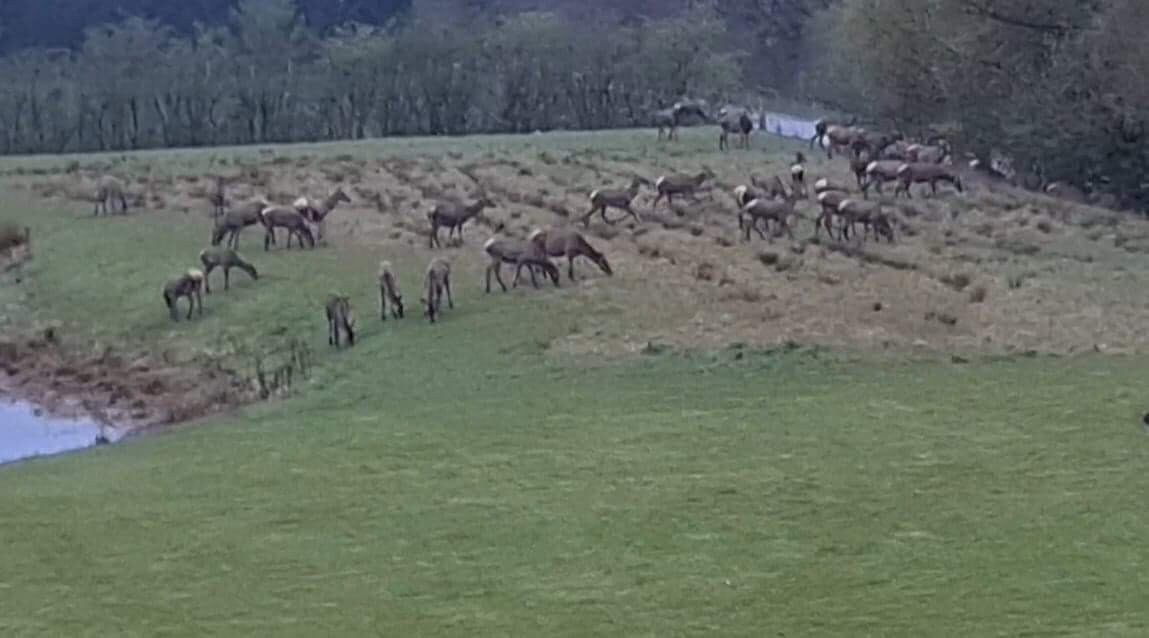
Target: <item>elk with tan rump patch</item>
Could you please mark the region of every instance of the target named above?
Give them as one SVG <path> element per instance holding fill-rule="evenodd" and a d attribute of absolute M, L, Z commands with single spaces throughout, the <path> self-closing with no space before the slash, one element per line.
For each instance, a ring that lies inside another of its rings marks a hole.
<path fill-rule="evenodd" d="M 640 191 L 642 185 L 647 182 L 641 178 L 635 177 L 627 189 L 598 189 L 591 192 L 589 197 L 591 205 L 590 209 L 581 220 L 584 226 L 589 225 L 589 220 L 596 212 L 600 214 L 604 222 L 612 225 L 619 220 L 610 221 L 607 216 L 607 210 L 611 208 L 621 210 L 633 217 L 636 223 L 641 223 L 641 219 L 633 209 L 632 204 Z"/>
<path fill-rule="evenodd" d="M 394 319 L 400 319 L 404 317 L 404 307 L 397 278 L 394 274 L 389 261 L 381 261 L 379 267 L 377 278 L 379 288 L 380 314 L 381 320 L 386 320 L 388 302 L 391 307 L 391 314 Z"/>
<path fill-rule="evenodd" d="M 189 306 L 187 317 L 188 321 L 192 318 L 194 310 L 198 309 L 198 314 L 202 316 L 203 311 L 202 300 L 202 293 L 205 277 L 202 271 L 191 269 L 178 277 L 167 282 L 161 291 L 165 304 L 168 309 L 171 320 L 179 321 L 177 302 L 181 298 L 188 298 Z"/>

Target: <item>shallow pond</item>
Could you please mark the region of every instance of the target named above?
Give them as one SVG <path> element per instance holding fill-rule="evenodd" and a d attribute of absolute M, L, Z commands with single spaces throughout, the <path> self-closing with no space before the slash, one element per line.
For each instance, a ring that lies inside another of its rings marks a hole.
<path fill-rule="evenodd" d="M 0 464 L 37 456 L 48 455 L 85 448 L 95 445 L 101 434 L 109 443 L 120 439 L 123 434 L 112 428 L 103 427 L 93 421 L 84 419 L 62 419 L 39 414 L 37 408 L 26 403 L 10 402 L 0 398 Z"/>

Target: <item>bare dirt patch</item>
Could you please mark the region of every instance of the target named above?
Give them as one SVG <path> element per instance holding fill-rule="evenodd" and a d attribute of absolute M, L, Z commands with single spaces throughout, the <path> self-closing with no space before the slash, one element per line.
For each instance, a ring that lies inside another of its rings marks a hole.
<path fill-rule="evenodd" d="M 65 417 L 86 416 L 101 422 L 132 430 L 185 421 L 228 409 L 251 399 L 250 386 L 219 368 L 169 364 L 150 354 L 120 352 L 108 349 L 98 353 L 86 353 L 64 346 L 52 328 L 36 336 L 0 339 L 0 393 L 12 395 L 36 404 L 52 414 Z"/>

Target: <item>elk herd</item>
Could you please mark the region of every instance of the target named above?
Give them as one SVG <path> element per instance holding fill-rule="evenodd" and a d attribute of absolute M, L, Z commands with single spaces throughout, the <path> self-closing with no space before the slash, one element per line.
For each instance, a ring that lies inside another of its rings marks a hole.
<path fill-rule="evenodd" d="M 806 217 L 798 205 L 813 198 L 818 213 L 813 225 L 815 238 L 824 230 L 839 241 L 894 240 L 894 221 L 878 200 L 870 200 L 871 189 L 880 195 L 885 184 L 896 182 L 894 196 L 910 198 L 913 185 L 928 185 L 933 194 L 941 182 L 963 192 L 962 178 L 949 165 L 950 149 L 943 139 L 934 144 L 908 144 L 900 135 L 873 133 L 857 126 L 818 121 L 809 148 L 818 142 L 831 160 L 836 152 L 848 158 L 858 194 L 845 184 L 821 177 L 808 189 L 806 156 L 796 153 L 785 180 L 777 175 L 763 182 L 756 177 L 733 188 L 739 234 L 748 242 L 753 232 L 766 241 L 784 235 L 794 239 L 794 219 Z M 187 319 L 203 311 L 202 294 L 211 292 L 209 278 L 215 270 L 222 270 L 225 290 L 229 289 L 231 269 L 242 270 L 254 281 L 259 277 L 256 267 L 237 252 L 242 231 L 252 226 L 262 227 L 265 252 L 281 242 L 277 234 L 282 229 L 288 250 L 294 240 L 300 248 L 314 248 L 323 238 L 326 219 L 340 204 L 352 201 L 340 187 L 321 199 L 300 197 L 287 206 L 259 198 L 229 206 L 220 177 L 211 196 L 214 222 L 210 236 L 211 246 L 199 253 L 199 265 L 166 282 L 162 296 L 171 319 L 179 321 L 178 301 L 188 299 Z M 492 276 L 504 292 L 509 289 L 502 276 L 505 265 L 515 269 L 511 287 L 517 287 L 525 269 L 533 287 L 538 288 L 540 273 L 558 287 L 561 274 L 553 259 L 566 259 L 568 279 L 576 280 L 575 260 L 583 257 L 608 276 L 614 274 L 607 257 L 573 226 L 536 228 L 524 239 L 494 235 L 481 246 L 488 261 L 484 279 L 485 291 L 490 294 Z M 697 173 L 667 174 L 652 181 L 635 176 L 626 188 L 606 187 L 589 192 L 589 210 L 577 218 L 585 228 L 596 214 L 609 226 L 628 218 L 641 224 L 634 202 L 645 185 L 655 192 L 653 209 L 663 202 L 673 209 L 675 198 L 694 197 L 715 174 L 706 170 Z M 471 203 L 438 201 L 426 213 L 429 249 L 443 248 L 441 233 L 445 228 L 447 242 L 463 243 L 465 225 L 498 204 L 483 193 Z M 424 317 L 434 324 L 442 315 L 444 298 L 448 309 L 454 308 L 451 287 L 451 264 L 436 256 L 425 270 L 420 300 Z M 330 345 L 335 347 L 356 342 L 350 297 L 333 293 L 324 302 Z M 713 119 L 720 127 L 719 149 L 726 150 L 731 144 L 748 149 L 753 122 L 747 109 L 726 107 Z M 383 260 L 377 274 L 380 320 L 403 318 L 406 310 L 393 264 Z M 125 184 L 112 176 L 98 181 L 94 216 L 128 209 Z M 673 139 L 683 116 L 707 116 L 699 104 L 685 101 L 657 116 L 661 136 Z M 623 214 L 611 220 L 609 211 Z"/>

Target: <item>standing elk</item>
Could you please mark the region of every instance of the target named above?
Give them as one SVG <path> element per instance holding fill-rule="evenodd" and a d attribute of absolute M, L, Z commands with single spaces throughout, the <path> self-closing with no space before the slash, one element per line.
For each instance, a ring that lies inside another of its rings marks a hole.
<path fill-rule="evenodd" d="M 738 142 L 735 146 L 745 149 L 750 149 L 750 136 L 754 128 L 753 121 L 748 110 L 741 107 L 725 107 L 719 112 L 718 121 L 720 127 L 719 144 L 719 150 L 729 150 L 729 135 L 738 134 Z"/>
<path fill-rule="evenodd" d="M 126 187 L 123 181 L 113 176 L 104 176 L 97 183 L 96 201 L 93 216 L 98 216 L 102 211 L 106 216 L 116 209 L 117 203 L 121 214 L 126 214 L 128 209 L 126 194 Z"/>
<path fill-rule="evenodd" d="M 448 243 L 454 233 L 458 233 L 459 243 L 463 243 L 463 228 L 467 222 L 481 214 L 484 209 L 495 206 L 493 201 L 484 195 L 479 197 L 475 202 L 466 205 L 452 202 L 443 202 L 436 204 L 434 208 L 427 213 L 427 218 L 431 225 L 429 236 L 429 248 L 442 247 L 439 237 L 439 229 L 444 227 L 448 229 Z"/>
<path fill-rule="evenodd" d="M 286 248 L 290 249 L 292 236 L 296 236 L 301 249 L 305 239 L 311 249 L 315 247 L 315 240 L 304 215 L 295 208 L 290 206 L 270 206 L 259 212 L 260 220 L 266 229 L 264 243 L 265 251 L 270 249 L 270 245 L 275 244 L 275 229 L 284 227 L 288 232 Z"/>
<path fill-rule="evenodd" d="M 216 219 L 211 238 L 211 244 L 216 247 L 227 237 L 227 246 L 234 249 L 238 248 L 239 236 L 244 228 L 261 222 L 260 214 L 262 210 L 271 206 L 270 202 L 263 198 L 259 198 L 227 212 Z"/>
<path fill-rule="evenodd" d="M 332 213 L 340 203 L 350 203 L 351 199 L 347 195 L 342 188 L 336 188 L 328 197 L 317 202 L 304 197 L 298 198 L 293 205 L 309 221 L 317 227 L 316 239 L 322 241 L 325 235 L 325 221 L 328 215 Z"/>

